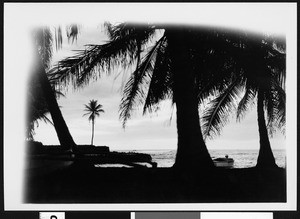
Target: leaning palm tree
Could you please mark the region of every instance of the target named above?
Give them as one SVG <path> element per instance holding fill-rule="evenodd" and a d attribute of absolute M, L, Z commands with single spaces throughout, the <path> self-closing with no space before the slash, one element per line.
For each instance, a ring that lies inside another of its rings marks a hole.
<path fill-rule="evenodd" d="M 49 123 L 54 126 L 53 122 L 51 120 L 47 114 L 49 114 L 49 110 L 44 96 L 42 90 L 41 86 L 38 80 L 36 75 L 32 75 L 28 83 L 27 98 L 28 105 L 27 108 L 27 116 L 26 131 L 26 135 L 28 140 L 34 140 L 35 128 L 39 126 L 39 121 L 42 121 L 46 123 Z M 56 90 L 54 86 L 52 85 L 51 85 L 54 91 L 56 98 L 61 97 L 59 96 L 64 96 L 60 91 Z"/>
<path fill-rule="evenodd" d="M 100 77 L 102 72 L 111 71 L 114 66 L 122 66 L 127 69 L 136 66 L 124 88 L 124 93 L 120 107 L 120 117 L 123 121 L 123 127 L 131 116 L 131 112 L 140 104 L 144 104 L 144 112 L 155 110 L 162 99 L 171 98 L 176 106 L 178 143 L 176 159 L 174 166 L 184 170 L 210 167 L 214 166 L 201 133 L 198 109 L 199 102 L 219 89 L 224 89 L 224 82 L 231 79 L 233 66 L 232 59 L 228 54 L 235 45 L 228 39 L 237 37 L 235 33 L 214 28 L 203 28 L 188 26 L 180 26 L 147 24 L 141 25 L 126 23 L 115 25 L 106 25 L 110 40 L 107 44 L 99 45 L 90 45 L 83 51 L 72 57 L 60 61 L 52 71 L 52 76 L 60 85 L 71 81 L 75 88 L 86 86 L 91 80 Z"/>
<path fill-rule="evenodd" d="M 228 115 L 233 111 L 237 102 L 237 119 L 240 120 L 256 100 L 257 108 L 258 124 L 260 143 L 260 148 L 257 163 L 257 167 L 269 168 L 277 167 L 274 156 L 272 152 L 267 129 L 271 133 L 278 128 L 284 131 L 285 119 L 285 93 L 284 89 L 285 73 L 285 54 L 284 43 L 279 42 L 270 37 L 259 39 L 252 37 L 245 37 L 240 43 L 239 49 L 235 51 L 235 55 L 240 66 L 235 72 L 235 78 L 223 91 L 218 94 L 205 111 L 203 118 L 203 128 L 205 136 L 215 136 L 212 134 L 219 134 L 222 127 L 226 124 Z M 265 111 L 269 121 L 266 124 Z M 238 97 L 244 91 L 242 98 Z"/>
<path fill-rule="evenodd" d="M 88 119 L 90 121 L 92 121 L 92 132 L 91 145 L 93 145 L 94 133 L 95 118 L 98 116 L 100 116 L 100 113 L 104 113 L 104 110 L 102 109 L 102 105 L 97 103 L 97 100 L 90 100 L 89 104 L 87 106 L 85 103 L 85 109 L 84 111 L 88 112 L 83 115 L 84 116 L 89 116 Z"/>
<path fill-rule="evenodd" d="M 72 151 L 76 146 L 76 145 L 71 135 L 57 103 L 56 97 L 54 93 L 47 74 L 46 72 L 50 65 L 50 61 L 52 56 L 52 49 L 53 39 L 51 31 L 47 26 L 43 28 L 39 28 L 35 33 L 35 37 L 34 38 L 37 49 L 36 60 L 36 65 L 33 71 L 33 75 L 36 75 L 39 83 L 41 87 L 48 109 L 51 115 L 54 126 L 61 146 L 68 150 Z M 57 48 L 61 46 L 62 40 L 61 34 L 61 30 L 59 27 L 58 30 L 55 34 L 55 40 Z M 68 33 L 73 39 L 74 35 L 73 32 L 68 28 Z"/>

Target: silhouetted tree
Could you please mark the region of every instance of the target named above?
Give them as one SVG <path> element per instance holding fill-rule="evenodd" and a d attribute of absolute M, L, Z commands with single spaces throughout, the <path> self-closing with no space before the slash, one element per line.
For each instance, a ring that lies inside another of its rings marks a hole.
<path fill-rule="evenodd" d="M 277 48 L 275 43 L 272 39 L 270 42 L 265 41 L 259 46 L 252 43 L 248 43 L 248 51 L 245 55 L 252 60 L 251 63 L 246 63 L 244 69 L 245 74 L 248 79 L 246 86 L 246 93 L 250 93 L 249 88 L 253 91 L 252 93 L 257 95 L 257 110 L 260 145 L 258 158 L 256 166 L 262 168 L 270 168 L 277 167 L 270 143 L 267 128 L 268 126 L 271 134 L 275 127 L 284 128 L 285 122 L 285 117 L 286 95 L 284 89 L 284 84 L 286 72 L 285 63 L 286 63 L 285 52 Z M 242 110 L 246 108 L 244 101 L 242 101 L 239 107 L 238 116 Z M 265 111 L 268 119 L 266 124 Z"/>
<path fill-rule="evenodd" d="M 84 111 L 88 112 L 83 115 L 84 116 L 89 116 L 88 119 L 90 121 L 92 121 L 92 132 L 91 145 L 93 145 L 94 133 L 95 118 L 98 116 L 100 116 L 100 113 L 104 113 L 104 110 L 102 109 L 102 105 L 97 103 L 97 100 L 90 100 L 89 104 L 87 106 L 85 103 L 85 109 Z"/>
<path fill-rule="evenodd" d="M 239 48 L 234 53 L 235 59 L 238 63 L 239 68 L 235 70 L 235 75 L 232 81 L 223 92 L 220 92 L 207 108 L 203 117 L 203 126 L 205 136 L 209 136 L 213 133 L 218 134 L 227 121 L 228 115 L 232 112 L 241 92 L 244 91 L 243 95 L 238 104 L 237 111 L 237 119 L 240 120 L 243 115 L 248 111 L 254 100 L 256 100 L 258 120 L 260 147 L 257 163 L 257 167 L 270 168 L 277 167 L 271 148 L 267 129 L 272 134 L 276 127 L 284 131 L 285 121 L 285 97 L 284 84 L 286 71 L 285 66 L 285 43 L 279 39 L 275 40 L 271 37 L 260 38 L 253 36 L 245 36 L 239 42 Z M 268 122 L 266 124 L 265 111 L 268 118 Z"/>
<path fill-rule="evenodd" d="M 52 55 L 52 45 L 53 41 L 51 32 L 49 28 L 45 27 L 46 28 L 39 28 L 35 33 L 35 42 L 38 50 L 36 58 L 36 65 L 33 71 L 33 75 L 37 75 L 38 82 L 40 83 L 41 87 L 45 100 L 47 104 L 47 107 L 51 115 L 54 126 L 61 146 L 71 151 L 76 145 L 71 135 L 63 117 L 59 108 L 55 95 L 54 90 L 50 83 L 47 75 L 46 70 L 49 66 Z M 56 39 L 58 35 L 60 40 L 56 41 L 56 46 L 58 47 L 62 44 L 62 39 L 59 32 L 56 35 Z"/>
<path fill-rule="evenodd" d="M 45 99 L 42 90 L 41 86 L 38 80 L 37 79 L 36 75 L 32 75 L 29 81 L 28 80 L 27 99 L 27 104 L 28 102 L 27 111 L 26 135 L 28 140 L 34 140 L 34 134 L 35 126 L 39 127 L 39 120 L 46 122 L 44 123 L 49 123 L 52 125 L 54 125 L 52 121 L 48 118 L 49 110 Z M 56 90 L 55 89 L 53 85 L 52 87 L 53 89 L 57 98 L 60 96 L 64 96 L 60 91 Z"/>
<path fill-rule="evenodd" d="M 174 167 L 183 170 L 213 167 L 213 163 L 207 149 L 201 132 L 199 119 L 198 106 L 205 98 L 219 90 L 224 89 L 232 77 L 234 66 L 233 56 L 228 55 L 236 46 L 231 39 L 238 39 L 239 33 L 212 28 L 201 28 L 193 26 L 179 26 L 147 24 L 143 25 L 124 23 L 117 25 L 106 25 L 110 40 L 107 44 L 99 45 L 90 45 L 83 51 L 72 57 L 62 60 L 52 72 L 52 78 L 60 83 L 66 83 L 72 80 L 74 87 L 79 88 L 88 84 L 90 80 L 97 79 L 103 71 L 110 71 L 115 65 L 127 68 L 137 65 L 124 88 L 124 93 L 120 107 L 120 117 L 123 121 L 123 126 L 131 116 L 131 112 L 138 104 L 144 104 L 144 114 L 147 110 L 152 111 L 160 101 L 166 98 L 171 98 L 177 109 L 177 122 L 178 148 Z M 158 39 L 154 43 L 153 39 Z"/>

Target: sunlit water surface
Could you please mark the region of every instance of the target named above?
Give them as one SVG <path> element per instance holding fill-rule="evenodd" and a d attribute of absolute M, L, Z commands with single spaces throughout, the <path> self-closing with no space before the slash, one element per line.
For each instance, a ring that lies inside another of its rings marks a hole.
<path fill-rule="evenodd" d="M 209 152 L 212 158 L 223 157 L 226 155 L 230 156 L 229 157 L 234 159 L 234 164 L 233 168 L 244 168 L 253 167 L 256 165 L 257 161 L 258 154 L 258 150 L 210 150 Z M 155 161 L 158 165 L 158 167 L 171 167 L 174 163 L 176 154 L 176 150 L 135 150 L 131 152 L 137 152 L 150 154 L 154 163 Z M 285 150 L 274 150 L 273 152 L 276 162 L 279 167 L 281 167 L 285 168 L 286 158 Z"/>

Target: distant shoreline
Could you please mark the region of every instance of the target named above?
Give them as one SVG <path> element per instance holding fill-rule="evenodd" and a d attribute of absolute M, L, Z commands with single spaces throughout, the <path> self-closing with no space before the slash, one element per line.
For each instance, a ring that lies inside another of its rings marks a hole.
<path fill-rule="evenodd" d="M 117 150 L 111 149 L 111 151 L 175 151 L 178 149 L 127 149 Z M 235 150 L 248 151 L 257 151 L 260 149 L 208 149 L 208 151 L 216 151 L 214 150 L 220 151 L 224 150 L 225 151 L 233 150 L 237 151 Z M 283 150 L 287 150 L 285 149 L 271 149 L 274 151 Z"/>

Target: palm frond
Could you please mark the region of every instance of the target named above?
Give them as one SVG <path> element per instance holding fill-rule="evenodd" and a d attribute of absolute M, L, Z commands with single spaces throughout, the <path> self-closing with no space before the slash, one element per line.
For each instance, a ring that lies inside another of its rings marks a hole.
<path fill-rule="evenodd" d="M 96 102 L 94 109 L 95 107 L 95 111 L 97 111 L 103 107 L 101 104 L 97 104 Z"/>
<path fill-rule="evenodd" d="M 75 24 L 71 24 L 73 25 L 68 25 L 66 28 L 67 38 L 68 36 L 68 41 L 72 40 L 72 42 L 73 44 L 75 40 L 76 42 L 79 32 L 79 25 Z"/>
<path fill-rule="evenodd" d="M 89 116 L 90 114 L 90 112 L 86 112 L 88 113 L 83 114 L 83 116 Z M 83 111 L 87 111 L 89 110 L 85 110 Z"/>
<path fill-rule="evenodd" d="M 266 58 L 266 64 L 270 70 L 271 72 L 272 78 L 274 78 L 281 87 L 285 88 L 286 69 L 286 54 L 276 54 L 278 55 L 273 55 Z"/>
<path fill-rule="evenodd" d="M 58 50 L 62 48 L 63 39 L 62 35 L 62 31 L 60 26 L 59 25 L 56 29 L 55 27 L 55 44 L 56 50 Z"/>
<path fill-rule="evenodd" d="M 197 94 L 199 104 L 205 100 L 209 96 L 219 95 L 217 93 L 224 91 L 232 81 L 232 77 L 240 77 L 242 82 L 244 79 L 242 69 L 240 65 L 238 65 L 236 57 L 239 57 L 241 52 L 240 45 L 236 42 L 239 42 L 241 36 L 238 34 L 229 34 L 221 32 L 216 30 L 206 31 L 205 33 L 199 34 L 195 37 L 195 42 L 192 51 L 193 55 L 191 60 L 194 67 L 194 71 L 196 72 L 196 82 L 198 85 L 198 89 Z"/>
<path fill-rule="evenodd" d="M 85 111 L 92 111 L 93 110 L 91 106 L 89 105 L 84 104 L 85 108 Z"/>
<path fill-rule="evenodd" d="M 203 102 L 207 97 L 211 96 L 215 96 L 227 89 L 230 84 L 233 83 L 233 78 L 239 78 L 240 81 L 244 80 L 244 78 L 240 77 L 239 70 L 235 66 L 230 64 L 229 66 L 226 60 L 224 64 L 220 64 L 220 68 L 216 68 L 214 67 L 210 68 L 211 65 L 213 65 L 213 61 L 211 64 L 207 63 L 203 63 L 203 72 L 205 72 L 205 77 L 202 72 L 200 74 L 197 79 L 198 79 L 198 92 L 197 96 L 198 102 L 199 104 Z M 208 75 L 212 75 L 209 78 Z"/>
<path fill-rule="evenodd" d="M 148 42 L 150 36 L 154 34 L 155 30 L 147 27 L 146 25 L 140 28 L 133 28 L 126 34 L 122 34 L 121 36 L 113 38 L 114 40 L 102 45 L 88 45 L 85 50 L 81 50 L 75 55 L 59 62 L 50 72 L 51 77 L 59 83 L 65 86 L 71 82 L 71 83 L 75 89 L 80 88 L 86 85 L 91 81 L 96 81 L 101 75 L 103 71 L 109 73 L 114 67 L 121 66 L 125 69 L 130 67 L 136 60 L 140 51 L 138 48 Z M 113 30 L 118 33 L 117 29 Z"/>
<path fill-rule="evenodd" d="M 246 112 L 249 111 L 249 108 L 254 105 L 254 99 L 256 95 L 256 91 L 254 90 L 246 84 L 245 88 L 245 92 L 241 100 L 239 101 L 237 109 L 236 118 L 237 121 L 241 121 L 241 120 L 245 115 Z"/>
<path fill-rule="evenodd" d="M 124 127 L 125 127 L 127 120 L 131 117 L 131 113 L 134 107 L 139 104 L 143 104 L 145 97 L 145 90 L 147 86 L 149 86 L 150 81 L 154 66 L 155 60 L 157 53 L 157 43 L 143 58 L 140 64 L 136 70 L 132 74 L 125 86 L 123 93 L 123 95 L 119 109 L 120 113 L 120 118 L 122 121 Z"/>
<path fill-rule="evenodd" d="M 46 68 L 47 68 L 50 66 L 50 62 L 52 57 L 52 48 L 53 40 L 51 32 L 49 27 L 43 27 L 36 29 L 34 35 L 36 44 L 38 49 L 38 52 L 43 63 Z"/>
<path fill-rule="evenodd" d="M 267 115 L 268 122 L 267 125 L 269 132 L 271 136 L 279 129 L 285 134 L 285 91 L 286 65 L 285 42 L 279 42 L 279 47 L 277 41 L 271 38 L 266 44 L 264 49 L 268 50 L 268 54 L 265 58 L 266 62 L 266 68 L 264 72 L 265 76 L 270 78 L 266 81 L 265 81 L 263 86 L 264 90 L 264 98 L 265 108 Z"/>
<path fill-rule="evenodd" d="M 149 41 L 153 35 L 155 31 L 155 27 L 153 25 L 149 24 L 141 24 L 125 22 L 115 25 L 113 25 L 109 23 L 105 23 L 106 30 L 109 37 L 111 41 L 115 41 L 130 36 L 135 36 L 133 40 L 140 41 L 141 44 L 144 44 Z"/>
<path fill-rule="evenodd" d="M 267 94 L 268 95 L 265 99 L 267 107 L 266 108 L 268 122 L 267 126 L 270 131 L 270 134 L 276 133 L 277 129 L 281 130 L 284 135 L 285 133 L 285 128 L 286 108 L 286 95 L 284 89 L 280 86 L 276 80 L 272 80 L 272 87 Z"/>
<path fill-rule="evenodd" d="M 172 89 L 173 83 L 171 71 L 170 67 L 171 63 L 168 53 L 167 48 L 167 42 L 165 37 L 162 37 L 158 43 L 156 44 L 156 48 L 155 61 L 152 75 L 144 105 L 143 110 L 143 115 L 147 111 L 150 113 L 158 110 L 158 105 L 160 101 L 166 98 L 170 98 L 172 95 Z"/>
<path fill-rule="evenodd" d="M 223 126 L 228 122 L 228 116 L 232 110 L 233 109 L 235 108 L 235 101 L 237 98 L 241 90 L 238 79 L 236 79 L 225 91 L 221 93 L 211 102 L 210 106 L 206 108 L 202 117 L 202 130 L 204 138 L 211 137 L 215 135 L 219 135 Z"/>
<path fill-rule="evenodd" d="M 40 119 L 42 119 L 45 123 L 49 123 L 54 126 L 54 123 L 44 114 L 43 114 Z"/>
<path fill-rule="evenodd" d="M 277 98 L 278 101 L 276 105 L 276 111 L 277 119 L 276 117 L 277 125 L 280 129 L 282 129 L 284 135 L 285 133 L 286 115 L 286 94 L 284 90 L 280 87 L 276 87 L 278 88 L 277 91 L 278 92 L 277 95 L 278 95 Z"/>

